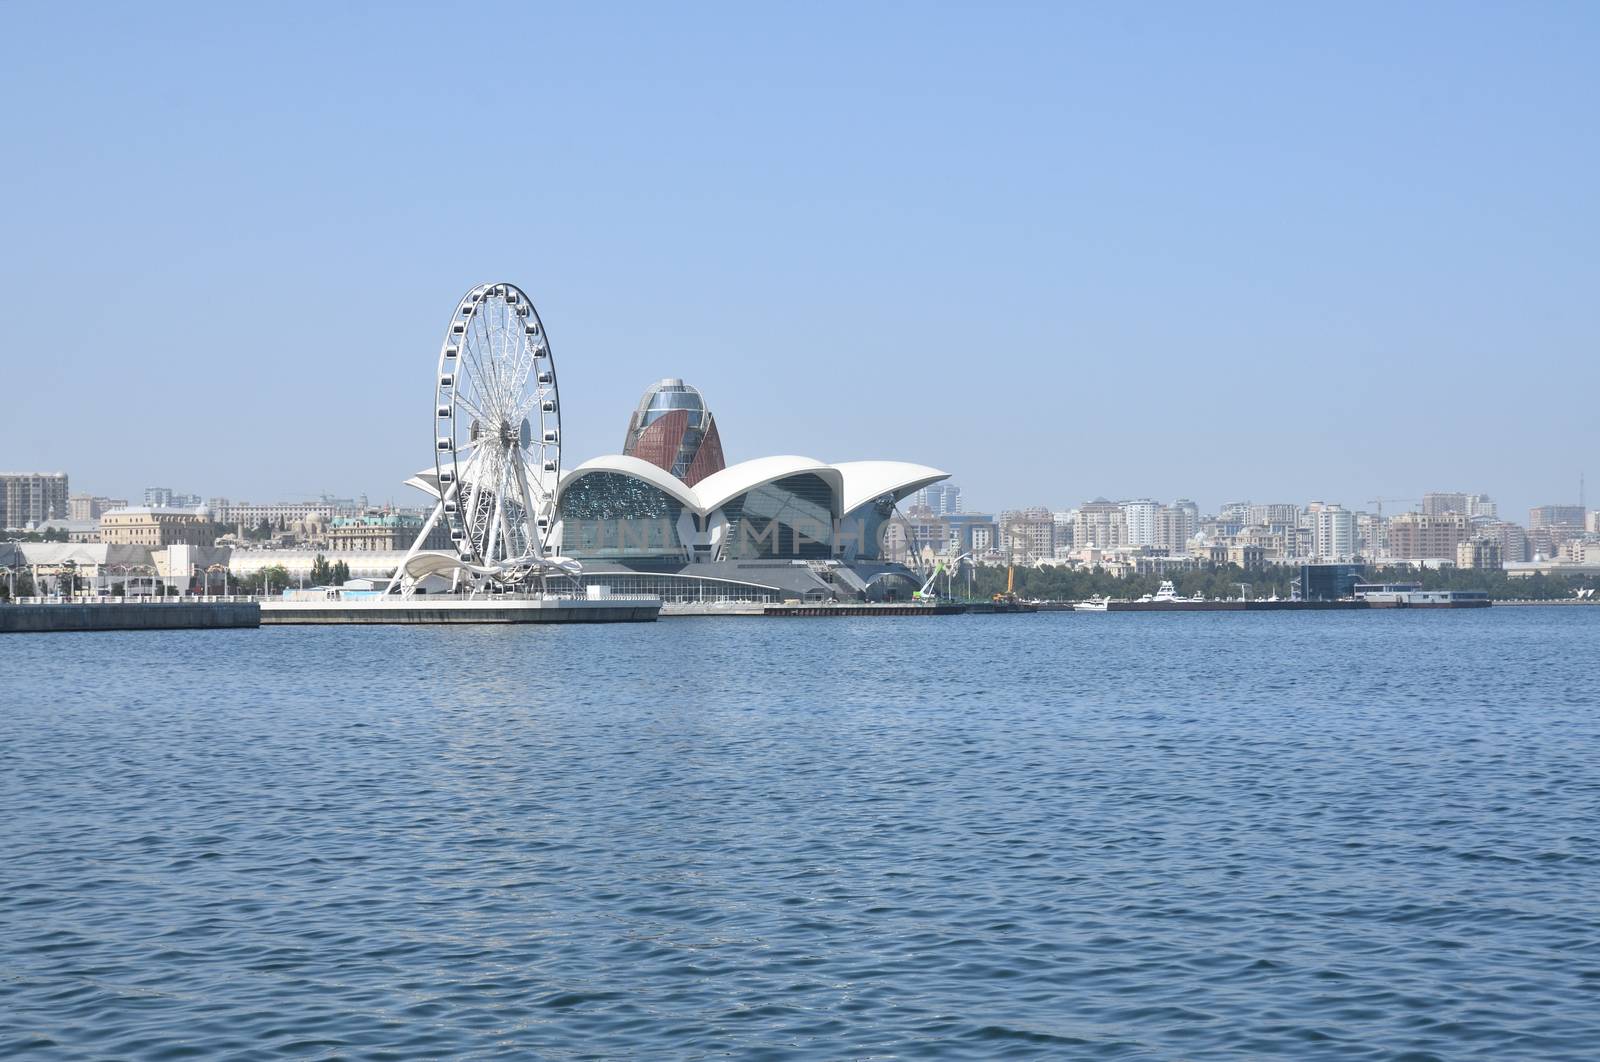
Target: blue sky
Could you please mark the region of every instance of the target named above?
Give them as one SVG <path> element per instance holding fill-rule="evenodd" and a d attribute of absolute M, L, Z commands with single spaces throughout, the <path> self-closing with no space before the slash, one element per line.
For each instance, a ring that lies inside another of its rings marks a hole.
<path fill-rule="evenodd" d="M 0 466 L 68 470 L 75 490 L 134 495 L 147 483 L 257 500 L 324 491 L 416 503 L 399 481 L 428 462 L 437 342 L 458 296 L 478 281 L 510 279 L 531 292 L 548 326 L 561 376 L 567 464 L 619 448 L 630 408 L 648 382 L 672 374 L 699 385 L 717 414 L 730 460 L 777 453 L 921 460 L 952 471 L 973 506 L 1067 505 L 1098 495 L 1306 501 L 1414 497 L 1429 489 L 1487 490 L 1509 510 L 1574 497 L 1580 469 L 1600 483 L 1600 205 L 1600 6 L 1542 5 L 1097 5 L 439 5 L 9 5 L 0 8 L 0 129 L 8 160 L 0 188 L 8 404 L 0 423 Z"/>

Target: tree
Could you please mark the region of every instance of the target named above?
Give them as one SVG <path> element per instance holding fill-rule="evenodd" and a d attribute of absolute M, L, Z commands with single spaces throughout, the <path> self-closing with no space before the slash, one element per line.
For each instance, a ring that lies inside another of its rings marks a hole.
<path fill-rule="evenodd" d="M 35 590 L 31 574 L 25 569 L 19 567 L 10 574 L 0 571 L 0 597 L 9 599 L 10 594 L 14 586 L 16 596 L 21 597 L 34 596 Z"/>
<path fill-rule="evenodd" d="M 310 573 L 310 578 L 313 586 L 327 586 L 331 584 L 333 579 L 333 572 L 324 555 L 319 553 L 315 556 Z"/>
<path fill-rule="evenodd" d="M 272 565 L 255 573 L 236 577 L 235 584 L 239 592 L 247 594 L 258 594 L 281 591 L 289 586 L 290 580 L 287 570 L 280 565 Z"/>

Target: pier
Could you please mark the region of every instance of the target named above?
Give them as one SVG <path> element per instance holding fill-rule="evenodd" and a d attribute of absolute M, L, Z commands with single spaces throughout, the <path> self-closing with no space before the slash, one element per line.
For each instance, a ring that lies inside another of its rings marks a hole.
<path fill-rule="evenodd" d="M 444 595 L 420 595 L 412 597 L 376 597 L 368 599 L 272 600 L 261 602 L 261 623 L 266 625 L 419 624 L 621 623 L 656 621 L 662 606 L 658 597 L 616 597 L 587 598 L 494 596 L 469 598 Z"/>
<path fill-rule="evenodd" d="M 215 602 L 151 599 L 130 601 L 44 602 L 0 605 L 0 633 L 19 633 L 230 628 L 258 628 L 262 621 L 262 609 L 253 601 Z"/>

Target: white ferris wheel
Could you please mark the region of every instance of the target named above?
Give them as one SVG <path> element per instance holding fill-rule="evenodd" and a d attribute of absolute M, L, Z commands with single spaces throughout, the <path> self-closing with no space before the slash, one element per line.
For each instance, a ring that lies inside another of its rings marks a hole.
<path fill-rule="evenodd" d="M 506 588 L 557 572 L 572 575 L 581 570 L 575 562 L 553 558 L 551 546 L 556 489 L 561 471 L 560 406 L 554 359 L 539 314 L 524 291 L 509 282 L 475 286 L 459 302 L 440 347 L 435 382 L 434 476 L 422 486 L 435 495 L 435 508 L 394 581 L 415 580 L 425 571 L 450 574 L 454 589 Z M 447 527 L 456 558 L 446 565 L 434 553 L 416 561 L 425 539 L 441 522 Z"/>

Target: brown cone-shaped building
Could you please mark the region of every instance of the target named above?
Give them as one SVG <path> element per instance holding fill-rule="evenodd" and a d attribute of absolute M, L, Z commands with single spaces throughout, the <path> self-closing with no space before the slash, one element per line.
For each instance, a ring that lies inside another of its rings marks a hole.
<path fill-rule="evenodd" d="M 652 463 L 692 486 L 726 466 L 715 420 L 697 389 L 676 378 L 666 378 L 646 390 L 631 418 L 622 453 Z"/>

